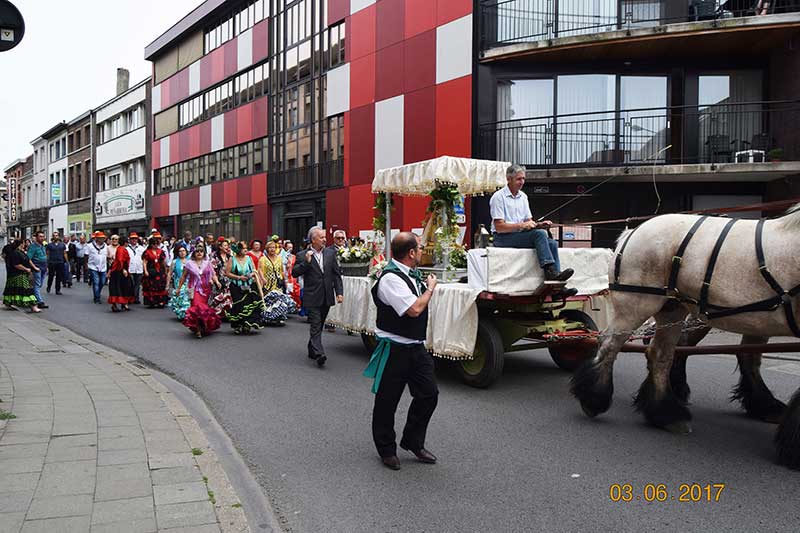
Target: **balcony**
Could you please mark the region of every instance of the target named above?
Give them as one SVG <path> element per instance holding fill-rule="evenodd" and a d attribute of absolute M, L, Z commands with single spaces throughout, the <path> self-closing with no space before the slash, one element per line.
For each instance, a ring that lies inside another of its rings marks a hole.
<path fill-rule="evenodd" d="M 800 100 L 756 102 L 625 110 L 594 113 L 570 114 L 510 120 L 481 125 L 478 134 L 478 157 L 518 163 L 533 171 L 532 178 L 588 180 L 599 179 L 618 174 L 626 181 L 648 180 L 657 173 L 673 181 L 765 181 L 800 173 L 800 134 L 795 126 L 800 120 Z"/>
<path fill-rule="evenodd" d="M 590 52 L 583 50 L 579 57 L 588 60 L 603 58 L 630 58 L 633 53 L 630 43 L 646 43 L 650 57 L 666 52 L 691 57 L 697 56 L 698 42 L 707 47 L 706 52 L 735 53 L 740 50 L 745 53 L 754 43 L 741 41 L 752 37 L 752 31 L 759 31 L 759 48 L 781 40 L 800 26 L 800 0 L 771 0 L 766 10 L 755 10 L 759 0 L 599 0 L 590 2 L 585 0 L 489 0 L 481 3 L 481 47 L 483 62 L 538 54 L 536 59 L 561 60 L 558 50 L 594 49 Z"/>
<path fill-rule="evenodd" d="M 319 164 L 269 173 L 267 180 L 268 196 L 272 198 L 303 193 L 314 192 L 343 186 L 344 166 L 343 158 Z"/>

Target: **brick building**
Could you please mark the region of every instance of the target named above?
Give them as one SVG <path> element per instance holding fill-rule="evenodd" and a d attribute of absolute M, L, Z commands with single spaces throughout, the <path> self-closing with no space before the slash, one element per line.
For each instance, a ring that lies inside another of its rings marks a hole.
<path fill-rule="evenodd" d="M 4 172 L 3 180 L 0 184 L 0 216 L 0 243 L 4 244 L 17 236 L 19 220 L 19 214 L 20 196 L 19 189 L 25 170 L 25 159 L 18 159 L 5 167 Z"/>
<path fill-rule="evenodd" d="M 90 236 L 92 225 L 91 194 L 91 182 L 94 154 L 94 144 L 92 140 L 93 114 L 90 110 L 69 122 L 67 126 L 67 164 L 65 184 L 65 202 L 67 206 L 67 224 L 64 228 L 64 235 L 82 235 Z"/>

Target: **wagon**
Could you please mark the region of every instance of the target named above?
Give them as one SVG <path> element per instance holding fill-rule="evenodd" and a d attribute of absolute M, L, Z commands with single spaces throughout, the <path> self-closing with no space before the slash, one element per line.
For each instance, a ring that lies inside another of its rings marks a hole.
<path fill-rule="evenodd" d="M 592 315 L 602 314 L 603 295 L 607 290 L 607 266 L 611 252 L 607 250 L 578 251 L 574 253 L 593 253 L 600 263 L 601 283 L 591 283 L 577 296 L 566 298 L 558 296 L 565 283 L 544 281 L 533 250 L 488 249 L 470 250 L 470 274 L 481 272 L 470 278 L 469 283 L 440 283 L 431 304 L 430 319 L 436 327 L 429 329 L 428 347 L 435 356 L 454 361 L 464 382 L 470 386 L 486 388 L 501 376 L 506 353 L 547 347 L 554 362 L 562 369 L 573 371 L 583 360 L 596 355 L 598 326 Z M 386 206 L 391 205 L 389 194 L 424 195 L 442 184 L 455 185 L 463 195 L 490 194 L 506 184 L 505 173 L 509 163 L 444 157 L 437 159 L 378 171 L 371 190 L 387 195 Z M 371 353 L 376 346 L 374 318 L 375 310 L 369 290 L 373 281 L 368 278 L 349 278 L 345 277 L 345 305 L 332 308 L 328 322 L 350 331 L 360 332 L 366 349 Z M 492 268 L 472 268 L 481 259 L 504 254 L 514 254 L 498 260 L 507 267 L 510 261 L 517 267 L 508 269 L 522 283 L 492 278 Z M 391 234 L 391 215 L 387 212 L 387 235 Z M 386 256 L 391 256 L 387 245 Z"/>

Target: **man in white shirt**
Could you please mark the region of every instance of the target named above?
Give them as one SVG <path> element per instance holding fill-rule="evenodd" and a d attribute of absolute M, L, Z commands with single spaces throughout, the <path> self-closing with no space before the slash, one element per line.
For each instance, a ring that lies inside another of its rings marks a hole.
<path fill-rule="evenodd" d="M 546 280 L 565 281 L 571 277 L 574 272 L 571 268 L 561 271 L 558 253 L 558 243 L 549 237 L 547 230 L 553 223 L 548 220 L 537 222 L 533 220 L 527 196 L 522 190 L 525 183 L 525 169 L 518 165 L 513 165 L 507 169 L 507 186 L 499 190 L 492 195 L 490 202 L 491 225 L 494 236 L 494 243 L 496 247 L 519 248 L 532 248 L 536 250 L 539 263 L 544 272 Z"/>
<path fill-rule="evenodd" d="M 129 271 L 133 284 L 135 301 L 132 303 L 140 304 L 140 290 L 143 273 L 143 268 L 142 255 L 146 248 L 139 243 L 139 236 L 135 231 L 129 234 L 129 240 L 127 247 L 130 257 Z"/>
<path fill-rule="evenodd" d="M 106 235 L 101 231 L 96 231 L 93 235 L 93 242 L 88 245 L 85 250 L 88 260 L 88 267 L 92 282 L 93 292 L 93 300 L 95 304 L 100 304 L 101 292 L 106 282 L 108 264 L 107 259 L 107 254 Z"/>
<path fill-rule="evenodd" d="M 438 389 L 435 378 L 433 358 L 424 347 L 428 322 L 428 305 L 437 284 L 436 276 L 427 275 L 427 284 L 422 282 L 422 274 L 417 270 L 422 252 L 418 237 L 410 232 L 401 232 L 392 239 L 391 246 L 393 259 L 383 270 L 379 279 L 372 289 L 372 298 L 377 308 L 376 335 L 380 341 L 364 374 L 375 379 L 373 391 L 376 395 L 373 409 L 372 428 L 374 442 L 384 465 L 393 470 L 400 470 L 400 464 L 396 451 L 394 420 L 398 403 L 407 383 L 413 399 L 409 408 L 407 420 L 399 446 L 413 453 L 421 462 L 431 464 L 436 462 L 436 457 L 424 447 L 427 426 L 438 402 Z"/>

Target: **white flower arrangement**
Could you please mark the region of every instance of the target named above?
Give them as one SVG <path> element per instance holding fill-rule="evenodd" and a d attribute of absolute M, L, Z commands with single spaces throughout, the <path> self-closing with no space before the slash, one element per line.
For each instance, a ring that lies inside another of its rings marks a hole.
<path fill-rule="evenodd" d="M 357 246 L 353 247 L 343 247 L 337 251 L 337 256 L 341 264 L 356 263 L 366 263 L 373 257 L 371 249 L 365 245 L 362 247 Z"/>

